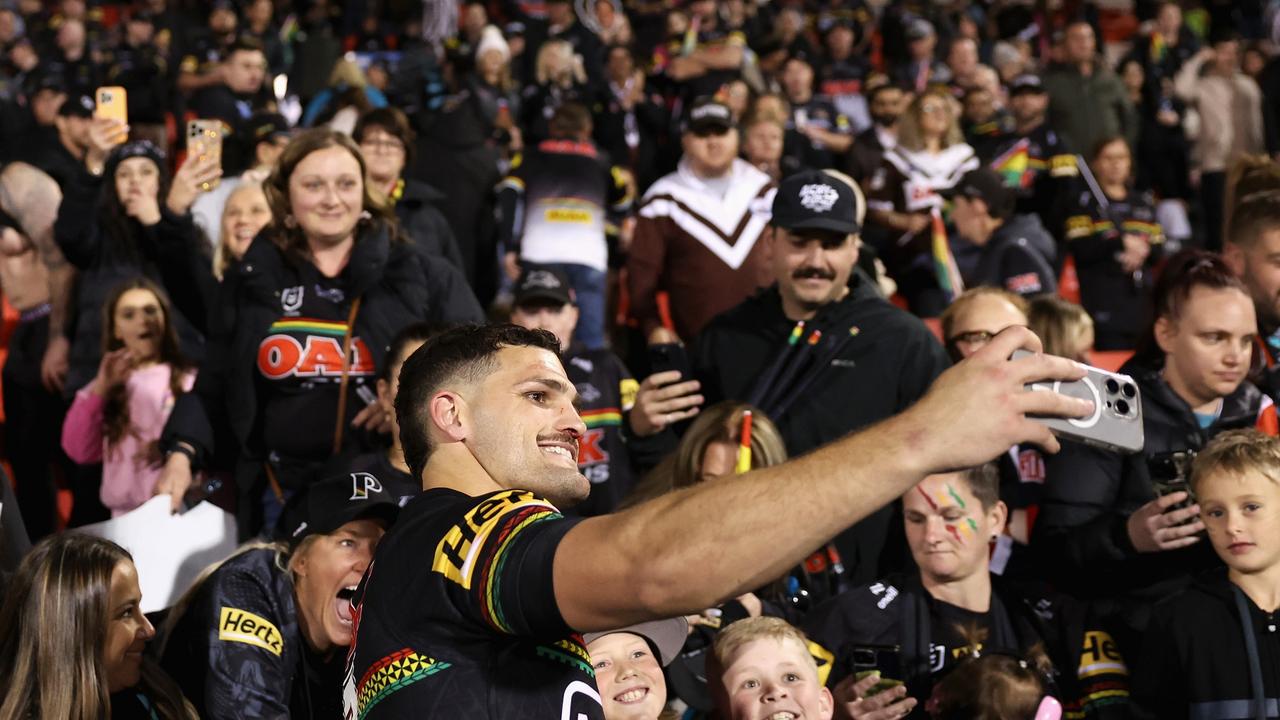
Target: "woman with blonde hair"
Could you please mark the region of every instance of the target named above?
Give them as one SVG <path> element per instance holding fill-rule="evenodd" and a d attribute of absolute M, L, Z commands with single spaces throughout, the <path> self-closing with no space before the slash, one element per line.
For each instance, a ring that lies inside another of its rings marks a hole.
<path fill-rule="evenodd" d="M 663 495 L 720 476 L 733 474 L 741 438 L 744 412 L 750 410 L 753 416 L 751 435 L 751 469 L 770 467 L 786 461 L 787 453 L 784 442 L 776 426 L 759 410 L 744 403 L 722 402 L 701 411 L 691 423 L 675 452 L 658 464 L 638 485 L 622 506 L 634 506 Z"/>
<path fill-rule="evenodd" d="M 137 570 L 129 553 L 111 541 L 76 533 L 66 533 L 47 537 L 31 550 L 10 582 L 0 616 L 0 720 L 51 718 L 78 720 L 109 718 L 149 717 L 159 720 L 193 720 L 198 716 L 170 678 L 142 653 L 156 631 L 142 612 Z"/>
<path fill-rule="evenodd" d="M 271 211 L 261 184 L 245 182 L 238 185 L 228 196 L 224 206 L 220 226 L 220 236 L 213 255 L 213 274 L 220 283 L 233 264 L 243 257 L 253 239 L 271 221 Z"/>
<path fill-rule="evenodd" d="M 1054 296 L 1042 296 L 1031 300 L 1027 315 L 1028 327 L 1041 339 L 1044 353 L 1069 358 L 1089 365 L 1089 355 L 1094 339 L 1094 327 L 1092 319 L 1082 306 Z"/>
<path fill-rule="evenodd" d="M 868 213 L 870 221 L 887 228 L 891 237 L 899 238 L 886 258 L 891 272 L 916 315 L 938 316 L 949 300 L 938 286 L 931 249 L 932 214 L 941 210 L 944 203 L 942 193 L 954 187 L 966 173 L 979 167 L 980 161 L 972 147 L 965 142 L 958 123 L 958 103 L 945 91 L 933 89 L 917 95 L 899 119 L 897 146 L 886 150 L 882 165 L 869 182 Z"/>
<path fill-rule="evenodd" d="M 566 40 L 555 39 L 544 42 L 537 52 L 535 63 L 535 83 L 525 87 L 524 94 L 521 126 L 526 130 L 525 145 L 530 145 L 549 137 L 548 122 L 555 109 L 566 103 L 576 102 L 591 106 L 590 90 L 587 85 L 587 74 L 583 65 L 583 58 L 575 53 L 573 45 Z"/>

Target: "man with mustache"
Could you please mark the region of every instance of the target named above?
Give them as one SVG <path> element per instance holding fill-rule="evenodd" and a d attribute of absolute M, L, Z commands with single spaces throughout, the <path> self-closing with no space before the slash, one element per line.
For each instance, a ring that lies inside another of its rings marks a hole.
<path fill-rule="evenodd" d="M 806 171 L 784 179 L 772 204 L 773 219 L 764 236 L 775 284 L 714 319 L 697 339 L 692 362 L 708 405 L 727 398 L 756 404 L 778 424 L 791 455 L 799 455 L 894 414 L 914 403 L 949 363 L 943 347 L 921 321 L 882 299 L 869 277 L 853 271 L 859 255 L 861 219 L 866 203 L 856 185 L 821 171 Z M 883 569 L 878 557 L 890 530 L 891 510 L 886 507 L 844 533 L 835 541 L 849 577 L 856 582 L 870 581 Z M 770 371 L 799 321 L 806 325 L 776 377 Z"/>

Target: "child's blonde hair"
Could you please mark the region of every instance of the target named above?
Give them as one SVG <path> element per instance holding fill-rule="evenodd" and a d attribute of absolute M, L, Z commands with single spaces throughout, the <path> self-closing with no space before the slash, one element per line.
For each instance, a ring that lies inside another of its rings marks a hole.
<path fill-rule="evenodd" d="M 1274 483 L 1280 483 L 1280 438 L 1272 437 L 1252 428 L 1223 432 L 1210 441 L 1196 456 L 1192 464 L 1190 482 L 1193 492 L 1203 479 L 1211 474 L 1222 473 L 1241 475 L 1251 471 L 1260 473 Z"/>
<path fill-rule="evenodd" d="M 746 645 L 754 641 L 771 639 L 781 642 L 790 639 L 797 641 L 808 665 L 817 674 L 818 670 L 817 663 L 808 650 L 809 642 L 803 632 L 783 619 L 774 617 L 760 616 L 743 619 L 733 623 L 718 634 L 713 648 L 715 659 L 721 669 L 728 667 L 733 656 Z"/>

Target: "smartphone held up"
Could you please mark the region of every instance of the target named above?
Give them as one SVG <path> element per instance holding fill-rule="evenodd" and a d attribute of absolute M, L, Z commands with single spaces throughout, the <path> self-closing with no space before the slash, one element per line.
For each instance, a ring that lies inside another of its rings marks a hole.
<path fill-rule="evenodd" d="M 1082 379 L 1070 382 L 1054 381 L 1034 382 L 1027 385 L 1028 390 L 1046 390 L 1093 402 L 1093 414 L 1083 418 L 1033 417 L 1047 426 L 1059 437 L 1080 442 L 1103 449 L 1129 454 L 1140 452 L 1144 446 L 1144 431 L 1140 390 L 1132 377 L 1086 365 L 1087 374 Z M 1011 358 L 1016 359 L 1032 355 L 1027 351 L 1018 349 Z"/>
<path fill-rule="evenodd" d="M 106 86 L 97 88 L 94 96 L 95 100 L 94 119 L 108 119 L 118 121 L 122 127 L 128 125 L 127 93 L 124 87 L 117 86 Z M 123 144 L 128 138 L 127 131 L 122 131 L 113 140 L 114 144 Z"/>

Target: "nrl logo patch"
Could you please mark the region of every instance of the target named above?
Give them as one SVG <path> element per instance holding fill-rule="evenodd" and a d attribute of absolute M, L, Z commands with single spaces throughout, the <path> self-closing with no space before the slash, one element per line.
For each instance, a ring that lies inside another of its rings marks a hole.
<path fill-rule="evenodd" d="M 802 206 L 815 212 L 824 213 L 830 211 L 838 198 L 838 192 L 832 187 L 825 184 L 809 184 L 802 187 L 799 194 Z"/>

